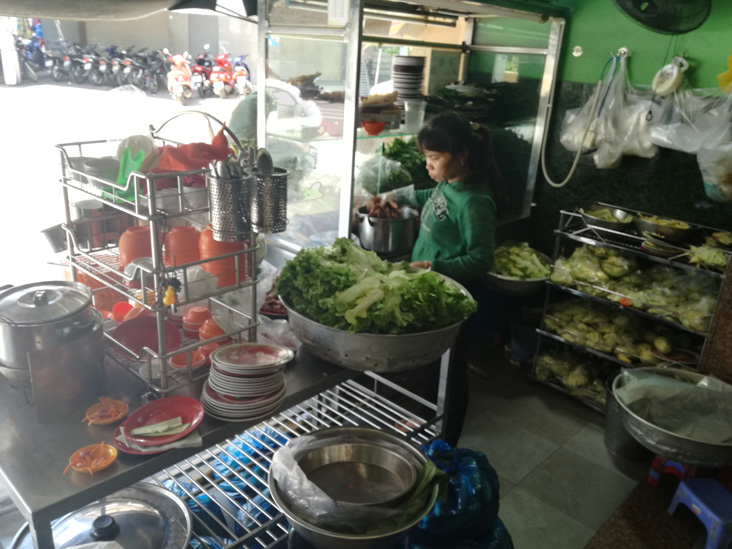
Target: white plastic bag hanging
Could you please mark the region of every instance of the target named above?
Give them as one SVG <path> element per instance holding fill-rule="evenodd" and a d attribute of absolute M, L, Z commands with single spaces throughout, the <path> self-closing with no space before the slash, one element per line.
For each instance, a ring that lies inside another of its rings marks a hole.
<path fill-rule="evenodd" d="M 569 150 L 576 152 L 581 149 L 585 152 L 594 151 L 593 159 L 597 168 L 609 168 L 616 167 L 624 154 L 649 158 L 657 154 L 657 147 L 650 142 L 651 129 L 647 115 L 653 104 L 649 96 L 632 88 L 627 75 L 627 55 L 613 56 L 609 63 L 609 67 L 601 82 L 596 88 L 592 98 L 580 109 L 568 110 L 564 120 L 560 138 L 562 145 Z"/>
<path fill-rule="evenodd" d="M 624 154 L 651 158 L 658 153 L 657 147 L 650 142 L 651 129 L 648 118 L 648 113 L 652 108 L 651 98 L 631 87 L 628 77 L 626 56 L 622 55 L 613 59 L 613 65 L 610 69 L 605 92 L 599 107 L 596 128 L 598 147 L 593 156 L 596 167 L 601 169 L 618 167 Z"/>
<path fill-rule="evenodd" d="M 697 95 L 687 88 L 682 88 L 665 99 L 660 119 L 654 126 L 651 132 L 651 140 L 655 145 L 695 155 L 700 149 L 713 149 L 720 144 L 732 141 L 732 95 L 721 96 L 709 94 Z"/>
<path fill-rule="evenodd" d="M 712 148 L 698 150 L 697 159 L 702 175 L 706 196 L 715 202 L 728 203 L 732 202 L 732 143 L 725 143 Z"/>

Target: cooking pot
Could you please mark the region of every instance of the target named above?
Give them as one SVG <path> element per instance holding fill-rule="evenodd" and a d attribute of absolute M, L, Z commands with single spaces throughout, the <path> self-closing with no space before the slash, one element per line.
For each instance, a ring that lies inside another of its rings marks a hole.
<path fill-rule="evenodd" d="M 150 483 L 140 482 L 96 501 L 55 521 L 52 527 L 56 549 L 70 548 L 95 542 L 114 541 L 124 549 L 184 549 L 188 547 L 192 529 L 191 516 L 185 503 L 177 496 L 164 488 Z M 27 522 L 16 535 L 10 549 L 33 549 L 33 544 Z"/>
<path fill-rule="evenodd" d="M 357 228 L 357 234 L 364 249 L 384 254 L 398 254 L 411 251 L 415 243 L 418 230 L 417 223 L 418 213 L 415 209 L 402 206 L 401 217 L 394 219 L 385 219 L 369 216 L 366 208 L 362 207 L 356 212 Z"/>
<path fill-rule="evenodd" d="M 79 339 L 94 331 L 98 319 L 91 306 L 92 294 L 89 288 L 77 282 L 57 281 L 47 281 L 12 287 L 0 293 L 0 365 L 2 373 L 12 381 L 25 386 L 30 386 L 29 370 L 32 353 L 51 350 Z"/>

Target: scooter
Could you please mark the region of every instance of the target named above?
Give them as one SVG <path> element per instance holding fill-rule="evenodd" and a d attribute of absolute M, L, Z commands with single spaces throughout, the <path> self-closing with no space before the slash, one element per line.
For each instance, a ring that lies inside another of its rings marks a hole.
<path fill-rule="evenodd" d="M 206 96 L 208 92 L 212 89 L 212 85 L 210 77 L 213 67 L 213 63 L 210 53 L 199 53 L 196 58 L 196 62 L 192 67 L 192 80 L 194 87 L 202 98 Z M 203 47 L 207 49 L 208 43 Z"/>
<path fill-rule="evenodd" d="M 166 79 L 168 70 L 166 66 L 167 62 L 167 56 L 160 50 L 156 50 L 149 59 L 149 64 L 147 69 L 145 72 L 145 81 L 144 83 L 147 90 L 154 94 L 157 93 L 160 88 L 166 85 Z"/>
<path fill-rule="evenodd" d="M 28 81 L 37 82 L 38 77 L 29 60 L 29 56 L 24 43 L 20 38 L 16 38 L 16 50 L 18 55 L 18 59 L 20 67 L 21 81 Z"/>
<path fill-rule="evenodd" d="M 211 82 L 214 93 L 223 99 L 234 91 L 233 68 L 228 59 L 228 54 L 223 53 L 215 56 L 215 65 L 212 70 L 211 75 Z"/>
<path fill-rule="evenodd" d="M 171 69 L 167 75 L 167 86 L 172 98 L 177 101 L 182 105 L 185 104 L 185 100 L 192 98 L 193 90 L 191 80 L 192 76 L 187 57 L 187 53 L 172 55 L 169 59 L 172 64 Z"/>
<path fill-rule="evenodd" d="M 252 92 L 253 88 L 251 81 L 251 75 L 246 60 L 247 54 L 244 54 L 237 57 L 233 60 L 233 77 L 235 88 L 239 95 L 245 96 Z"/>

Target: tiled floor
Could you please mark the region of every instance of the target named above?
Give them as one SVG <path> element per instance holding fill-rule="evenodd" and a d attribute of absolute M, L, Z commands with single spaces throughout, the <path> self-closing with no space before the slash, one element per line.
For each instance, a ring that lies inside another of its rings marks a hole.
<path fill-rule="evenodd" d="M 645 465 L 624 464 L 622 472 L 611 460 L 604 446 L 604 417 L 567 396 L 538 384 L 529 384 L 525 371 L 507 363 L 504 356 L 488 359 L 492 366 L 487 380 L 470 373 L 471 392 L 467 421 L 459 446 L 484 452 L 498 473 L 501 483 L 501 501 L 499 514 L 512 536 L 516 549 L 581 549 L 641 479 L 645 479 L 649 468 Z M 15 510 L 0 516 L 0 549 L 7 549 L 15 533 L 24 521 L 19 513 Z"/>
<path fill-rule="evenodd" d="M 528 383 L 525 370 L 510 365 L 501 357 L 494 357 L 487 380 L 470 373 L 471 392 L 467 420 L 459 445 L 484 452 L 497 472 L 501 482 L 501 503 L 499 515 L 511 534 L 516 548 L 581 549 L 638 483 L 647 476 L 648 466 L 624 463 L 624 473 L 612 462 L 604 444 L 604 416 L 567 396 L 542 385 Z"/>

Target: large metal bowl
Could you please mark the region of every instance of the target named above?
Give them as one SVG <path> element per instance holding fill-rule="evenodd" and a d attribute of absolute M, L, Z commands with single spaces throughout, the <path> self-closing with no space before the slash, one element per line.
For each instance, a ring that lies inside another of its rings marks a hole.
<path fill-rule="evenodd" d="M 416 481 L 418 472 L 412 463 L 400 453 L 384 446 L 360 443 L 341 443 L 320 447 L 309 452 L 298 461 L 307 478 L 334 500 L 353 504 L 385 506 L 396 505 L 413 487 Z"/>
<path fill-rule="evenodd" d="M 685 242 L 694 234 L 694 227 L 682 228 L 672 227 L 665 225 L 642 219 L 637 214 L 634 218 L 635 227 L 641 234 L 645 232 L 659 235 L 662 237 L 678 242 Z"/>
<path fill-rule="evenodd" d="M 280 295 L 280 300 L 288 312 L 289 325 L 293 333 L 312 354 L 326 361 L 357 371 L 391 372 L 408 370 L 424 366 L 440 358 L 453 344 L 457 337 L 462 321 L 440 329 L 417 333 L 393 335 L 385 334 L 353 333 L 328 327 L 312 320 L 297 312 Z M 455 281 L 449 280 L 451 284 L 458 286 L 462 293 L 472 298 L 467 290 Z"/>
<path fill-rule="evenodd" d="M 425 500 L 425 505 L 406 523 L 380 534 L 366 535 L 356 535 L 330 531 L 316 526 L 294 513 L 284 498 L 274 477 L 270 473 L 269 478 L 269 489 L 276 505 L 283 513 L 296 532 L 317 549 L 370 549 L 388 546 L 404 535 L 429 513 L 436 501 L 439 489 L 437 483 L 433 485 L 431 492 Z M 417 462 L 423 465 L 427 463 L 427 457 L 406 440 L 375 429 L 352 427 L 336 427 L 315 432 L 308 435 L 324 439 L 341 437 L 347 435 L 352 435 L 362 440 L 387 441 L 398 446 L 403 449 L 405 453 L 415 458 Z"/>
<path fill-rule="evenodd" d="M 635 217 L 632 214 L 624 210 L 598 204 L 594 204 L 580 209 L 580 213 L 586 224 L 591 227 L 598 227 L 611 230 L 620 231 L 627 231 L 633 227 L 632 219 Z M 609 210 L 612 215 L 618 221 L 608 221 L 592 215 L 600 210 Z"/>
<path fill-rule="evenodd" d="M 618 398 L 621 420 L 628 433 L 642 445 L 658 455 L 682 463 L 694 466 L 709 468 L 721 468 L 732 465 L 732 444 L 724 445 L 698 441 L 669 431 L 653 424 L 635 414 Z M 646 371 L 660 376 L 664 376 L 696 383 L 705 377 L 703 374 L 685 369 L 662 367 L 648 367 L 646 368 L 635 368 L 634 371 Z M 618 389 L 623 386 L 623 372 L 613 380 L 613 394 L 617 394 Z"/>
<path fill-rule="evenodd" d="M 522 279 L 515 277 L 506 276 L 495 273 L 489 272 L 482 279 L 483 285 L 498 293 L 509 295 L 520 296 L 531 295 L 541 290 L 544 286 L 549 277 Z M 537 255 L 543 259 L 547 264 L 552 265 L 551 259 L 543 253 L 536 251 Z"/>

